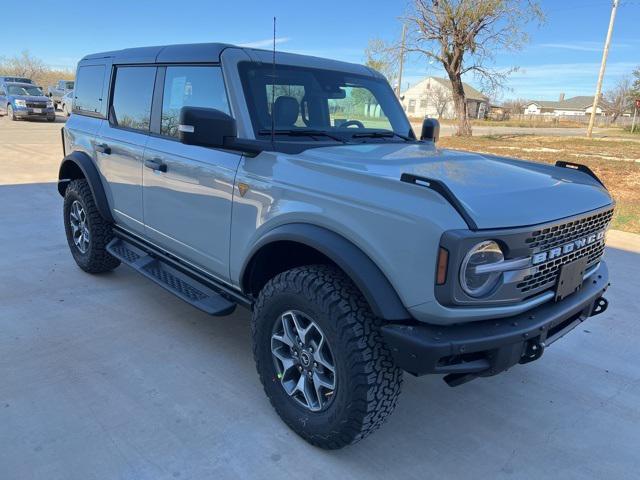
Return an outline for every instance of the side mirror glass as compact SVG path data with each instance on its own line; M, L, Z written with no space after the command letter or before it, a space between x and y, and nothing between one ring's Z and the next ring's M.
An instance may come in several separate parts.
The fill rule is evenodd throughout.
M425 118L423 121L421 135L419 140L425 140L432 141L435 143L439 140L440 125L437 119L429 118Z
M223 148L231 145L237 136L237 130L236 121L229 115L219 110L210 108L190 107L182 107L180 113L178 130L180 141L185 144L216 148Z

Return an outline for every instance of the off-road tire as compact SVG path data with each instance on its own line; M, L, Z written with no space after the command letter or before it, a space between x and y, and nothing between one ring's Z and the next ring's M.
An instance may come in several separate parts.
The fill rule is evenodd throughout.
M278 275L268 282L260 293L254 308L252 320L253 351L258 373L266 394L277 413L291 429L311 444L326 449L337 449L361 440L380 427L395 408L402 383L402 372L395 364L389 351L383 342L379 328L382 322L373 315L365 299L348 277L335 267L322 265L296 267ZM324 411L314 412L301 405L287 394L278 379L271 349L271 339L274 323L287 310L296 310L310 316L322 329L329 343L336 365L336 386L334 397Z
M111 271L120 265L120 261L108 253L106 246L113 238L112 226L99 214L92 193L86 179L72 180L67 187L64 199L64 223L67 240L73 257L79 267L89 273L101 273ZM74 242L71 228L70 213L71 207L74 201L78 201L86 212L87 224L89 232L89 246L85 253L81 252Z

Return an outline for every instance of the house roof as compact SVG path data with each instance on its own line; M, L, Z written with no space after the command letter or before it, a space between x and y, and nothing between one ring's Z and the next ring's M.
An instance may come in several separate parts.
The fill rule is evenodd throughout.
M527 103L526 105L535 104L542 108L561 110L584 110L593 105L594 97L592 96L576 96L560 101L554 101L532 100ZM599 105L601 108L605 108L607 104L602 100L600 100Z
M479 91L467 83L463 82L463 89L465 93L465 97L470 100L484 101L488 101L488 98ZM400 93L403 95L408 92L408 90L412 89L426 82L431 79L442 85L444 87L451 90L451 84L450 80L442 78L434 77L427 77L411 87L404 92Z

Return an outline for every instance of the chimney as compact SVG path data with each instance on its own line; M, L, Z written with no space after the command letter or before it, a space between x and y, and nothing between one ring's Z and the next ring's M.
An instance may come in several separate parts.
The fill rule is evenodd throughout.
M561 102L564 101L565 97L565 93L560 93L559 97L559 101Z

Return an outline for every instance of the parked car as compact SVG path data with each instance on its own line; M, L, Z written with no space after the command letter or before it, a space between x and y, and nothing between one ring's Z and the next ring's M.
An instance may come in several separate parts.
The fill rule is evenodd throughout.
M74 92L72 89L71 91L64 95L61 100L61 103L60 107L67 117L71 115L73 103L74 96Z
M603 296L609 284L603 241L615 206L606 188L587 167L566 162L550 165L437 148L439 122L426 118L418 140L391 87L382 75L365 66L279 52L265 51L220 44L200 44L130 49L87 56L78 64L74 111L63 130L64 157L59 170L58 192L64 197L64 225L71 254L80 268L92 274L109 271L124 263L193 306L212 315L228 315L238 304L252 311L253 354L266 395L285 423L310 443L325 448L339 448L362 439L379 427L395 408L404 370L414 375L441 374L451 387L539 359L551 344L591 316L604 312L608 304ZM122 277L108 277L107 282L128 281Z
M55 86L48 86L48 96L53 100L56 110L61 103L63 96L74 89L74 81L63 80L59 80Z
M5 115L8 115L11 120L41 118L45 118L50 122L55 121L55 112L52 101L45 95L40 87L27 83L5 83L0 86L0 112Z

